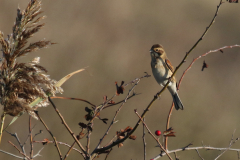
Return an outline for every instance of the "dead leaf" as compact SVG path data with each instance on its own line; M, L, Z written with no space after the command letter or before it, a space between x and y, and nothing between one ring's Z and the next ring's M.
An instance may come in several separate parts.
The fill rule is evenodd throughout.
M118 145L118 149L119 148L123 146L123 143L119 143Z
M172 127L167 130L163 132L163 135L166 137L175 137L175 132L173 132L173 128Z
M79 125L79 126L83 128L87 128L87 125L84 123L80 122Z
M129 135L129 139L135 140L137 137L135 135L131 135L130 137Z
M122 94L123 94L124 88L123 83L124 85L124 81L122 81L120 86L118 86L117 82L115 82L117 90L116 93L117 95Z
M45 138L42 143L44 145L48 144L49 142L50 141L46 138Z
M203 62L202 71L206 68L208 68L208 63L207 65L205 61Z

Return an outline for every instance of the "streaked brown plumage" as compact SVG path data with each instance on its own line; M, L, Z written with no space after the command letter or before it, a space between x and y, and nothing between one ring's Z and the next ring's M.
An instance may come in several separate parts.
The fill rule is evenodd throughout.
M157 44L156 44L152 46L150 50L151 58L151 66L153 74L156 80L160 85L165 86L174 71L174 68L168 59L166 53L161 45ZM176 110L184 108L182 103L178 95L177 90L176 83L176 79L173 75L173 77L167 87L171 94L173 98L174 103Z

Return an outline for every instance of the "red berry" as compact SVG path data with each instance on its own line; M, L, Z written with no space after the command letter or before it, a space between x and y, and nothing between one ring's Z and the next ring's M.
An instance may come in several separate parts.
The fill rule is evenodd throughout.
M159 136L161 135L161 131L157 130L156 129L155 133L158 137Z

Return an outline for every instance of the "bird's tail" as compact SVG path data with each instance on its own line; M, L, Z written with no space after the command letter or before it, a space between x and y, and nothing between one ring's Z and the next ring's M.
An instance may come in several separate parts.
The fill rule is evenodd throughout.
M172 93L173 100L176 110L180 109L183 110L184 108L184 107L179 97L177 92L176 91L173 95Z

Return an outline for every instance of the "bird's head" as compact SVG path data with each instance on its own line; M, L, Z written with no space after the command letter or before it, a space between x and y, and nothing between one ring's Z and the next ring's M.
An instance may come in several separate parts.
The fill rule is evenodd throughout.
M151 47L150 52L150 53L153 58L157 58L165 56L166 53L165 52L162 45L158 44L155 44Z

